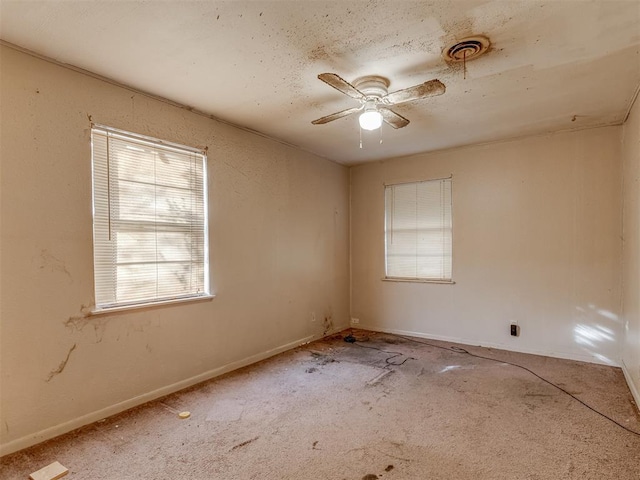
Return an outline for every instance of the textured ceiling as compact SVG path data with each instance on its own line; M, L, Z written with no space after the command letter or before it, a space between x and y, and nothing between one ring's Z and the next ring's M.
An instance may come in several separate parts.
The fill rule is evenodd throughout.
M426 1L124 1L0 1L0 38L15 45L191 107L224 120L254 130L341 163L350 164L439 149L565 129L621 123L640 82L640 0L620 1L482 1L478 0ZM358 104L315 78L321 72L334 72L349 81L372 73L389 78L391 92L436 78L447 86L446 94L393 107L412 122L398 131L385 125L380 133L363 133L363 149L359 148L359 129L356 115L322 125L311 125L314 119ZM473 34L487 35L493 43L489 53L467 64L466 79L461 65L444 63L440 53L448 43Z

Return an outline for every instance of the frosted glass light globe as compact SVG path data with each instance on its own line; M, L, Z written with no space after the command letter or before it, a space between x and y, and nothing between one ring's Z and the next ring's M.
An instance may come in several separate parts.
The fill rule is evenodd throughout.
M379 111L373 110L369 110L362 113L359 117L359 123L361 128L365 130L375 130L381 127L382 123L382 116Z

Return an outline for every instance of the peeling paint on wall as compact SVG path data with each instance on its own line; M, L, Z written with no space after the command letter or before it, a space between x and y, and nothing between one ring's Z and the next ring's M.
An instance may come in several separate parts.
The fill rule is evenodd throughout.
M72 328L80 332L90 321L89 315L91 311L91 306L89 305L81 304L80 310L80 314L72 315L64 322L64 326Z
M80 314L73 315L63 322L65 326L77 332L82 332L87 325L93 326L95 337L95 343L99 343L102 342L106 328L109 319L105 317L91 317L90 314L92 308L91 306L82 304L80 308Z

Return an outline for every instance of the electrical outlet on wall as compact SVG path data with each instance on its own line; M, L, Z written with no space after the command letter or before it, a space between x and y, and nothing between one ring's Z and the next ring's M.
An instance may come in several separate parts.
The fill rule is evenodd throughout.
M510 325L510 335L518 337L520 334L520 328L517 323L517 321L512 321Z
M359 324L359 321L361 321L357 318L353 318L353 316L351 319L351 323L354 324Z

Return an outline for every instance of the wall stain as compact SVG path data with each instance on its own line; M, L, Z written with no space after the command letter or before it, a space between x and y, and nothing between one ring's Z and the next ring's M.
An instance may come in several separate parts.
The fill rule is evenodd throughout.
M325 336L334 329L334 326L331 313L330 315L325 316L324 321L324 327L323 336Z
M69 350L66 357L63 361L61 361L58 367L50 372L48 378L44 381L48 382L52 380L51 379L57 375L58 375L63 372L70 358L72 352L76 349L77 345L77 344L74 343L72 347Z
M91 325L93 327L95 336L95 343L101 343L104 337L106 326L109 320L108 318L103 318L91 317L90 314L92 308L91 306L82 304L80 310L80 314L70 316L63 324L67 327L78 332L82 332L87 325Z
M64 273L72 282L73 280L72 276L68 270L66 266L64 261L56 257L50 253L47 249L43 249L40 253L40 264L39 269L42 270L46 268L53 272L57 272Z
M91 322L89 316L91 309L90 305L81 304L80 310L80 314L70 316L65 322L63 322L66 327L72 328L78 331L82 331L85 326Z

